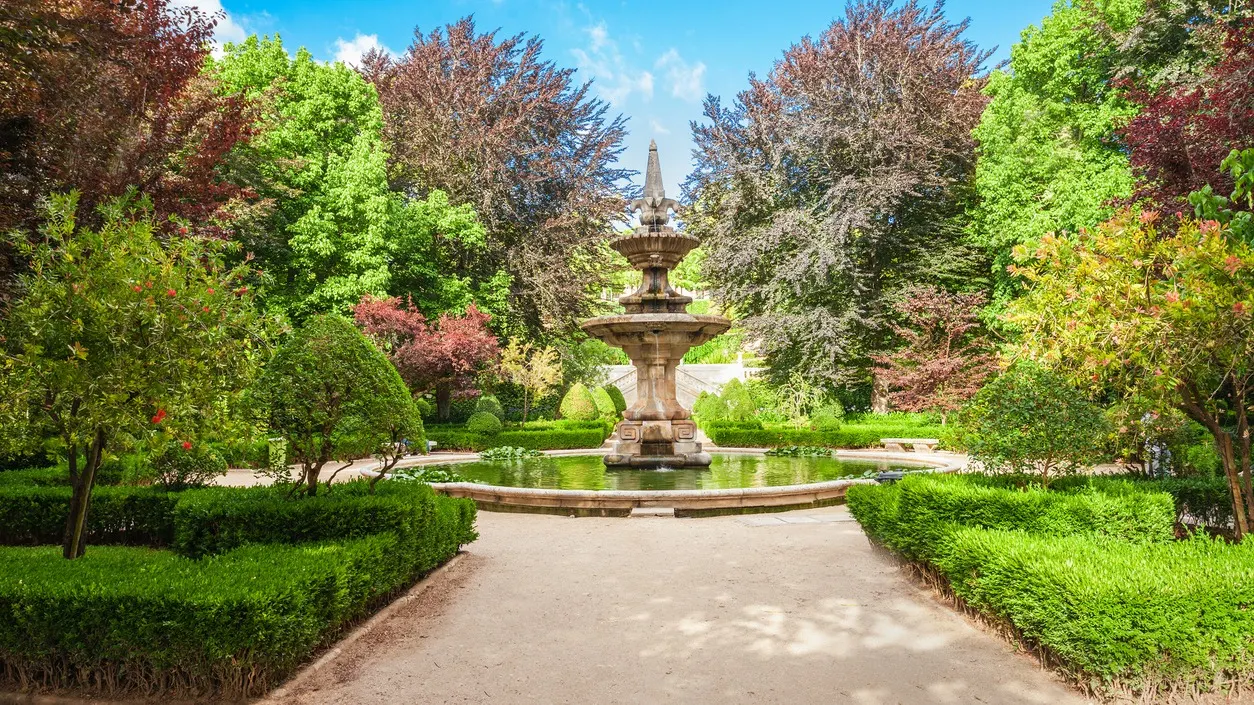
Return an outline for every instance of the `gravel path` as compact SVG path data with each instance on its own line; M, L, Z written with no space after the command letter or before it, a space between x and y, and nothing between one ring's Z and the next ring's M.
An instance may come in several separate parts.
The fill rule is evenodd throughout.
M843 506L782 514L700 519L649 518L599 519L480 512L480 538L457 564L436 576L426 591L278 701L289 705L397 703L849 703L861 705L920 703L1035 703L1057 705L1088 702L999 639L976 628L909 582L891 560L874 550Z

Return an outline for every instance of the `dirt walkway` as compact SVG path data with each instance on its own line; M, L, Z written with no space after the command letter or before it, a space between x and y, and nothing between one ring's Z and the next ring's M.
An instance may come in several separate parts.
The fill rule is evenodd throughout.
M1087 702L1000 640L973 627L909 583L889 559L876 553L843 507L780 514L702 519L586 519L480 512L480 539L457 564L437 577L423 596L397 613L282 700L288 704L349 703L750 703L829 704L1036 703L1058 705Z

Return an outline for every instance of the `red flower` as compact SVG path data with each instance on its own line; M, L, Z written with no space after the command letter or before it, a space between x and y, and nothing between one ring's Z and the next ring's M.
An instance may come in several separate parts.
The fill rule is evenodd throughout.
M1234 255L1229 255L1224 261L1224 268L1230 276L1234 275L1241 265L1240 259Z
M179 229L179 233L185 235L187 234L188 230L186 227L180 227Z
M167 415L166 411L163 408L158 410L157 414L153 416L151 420L153 424L158 424L165 419Z
M183 449L186 451L191 449L193 444L189 441L184 441L182 444Z
M147 282L146 281L145 287L151 289L153 285L151 281Z
M210 311L210 307L208 306L204 306L202 309L203 312L208 312Z
M1233 312L1238 315L1243 315L1247 312L1245 304L1239 301L1234 303L1232 307Z
M176 295L176 290L172 288L167 290L167 295L171 297L177 296Z
M216 292L215 291L214 288L211 287L207 289L207 294L212 295Z
M134 292L141 292L142 288L138 285L135 285L132 287Z

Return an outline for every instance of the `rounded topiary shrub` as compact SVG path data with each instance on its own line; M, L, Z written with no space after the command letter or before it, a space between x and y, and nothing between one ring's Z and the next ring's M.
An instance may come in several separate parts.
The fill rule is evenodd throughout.
M705 429L707 424L728 420L728 410L726 402L719 396L702 391L694 402L692 409L694 420Z
M423 398L415 398L414 403L420 415L424 418L432 416L434 409L433 405L430 402Z
M837 401L829 401L818 406L809 416L810 429L817 431L836 431L841 427L844 414L843 406Z
M494 414L484 411L479 411L472 414L467 421L465 426L467 431L474 433L489 435L494 435L500 432L503 427L501 420Z
M604 389L610 397L614 404L615 408L615 414L616 418L621 418L622 413L627 409L627 404L624 396L622 392L617 386L611 385L607 385Z
M755 419L757 415L757 406L748 388L739 379L732 379L725 384L720 395L727 407L729 420L738 421L747 421Z
M599 418L600 413L592 394L583 383L575 383L562 399L559 409L562 418L571 420L590 421Z
M215 478L227 474L227 462L205 443L192 444L189 442L184 444L172 444L150 459L156 482L168 489L177 490L206 486Z
M486 394L479 397L475 407L475 412L485 412L494 415L500 420L504 421L504 411L502 406L498 399L493 395Z
M617 418L618 414L612 398L604 387L599 387L591 391L593 399L599 413L602 418L613 419Z

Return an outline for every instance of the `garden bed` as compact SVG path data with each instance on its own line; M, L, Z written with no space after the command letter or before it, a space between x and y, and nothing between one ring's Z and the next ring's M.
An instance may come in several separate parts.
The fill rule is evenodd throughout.
M370 496L364 483L337 484L326 496L289 500L281 488L215 488L169 493L150 488L98 488L93 499L87 554L79 560L64 561L57 546L0 547L0 671L11 686L24 690L69 689L86 693L248 697L275 686L346 625L398 593L476 538L474 502L436 495L427 484L386 481ZM0 489L0 542L29 544L57 542L68 511L68 488L11 486Z
M895 485L852 487L846 496L851 511L870 537L935 577L965 605L1008 627L1008 632L1039 653L1070 680L1091 693L1110 698L1132 693L1152 700L1155 693L1199 693L1247 688L1254 679L1254 617L1248 607L1254 603L1254 548L1199 536L1182 541L1172 540L1177 506L1171 495L1127 482L1102 491L1100 482L1083 491L1002 488L982 476L911 477Z

